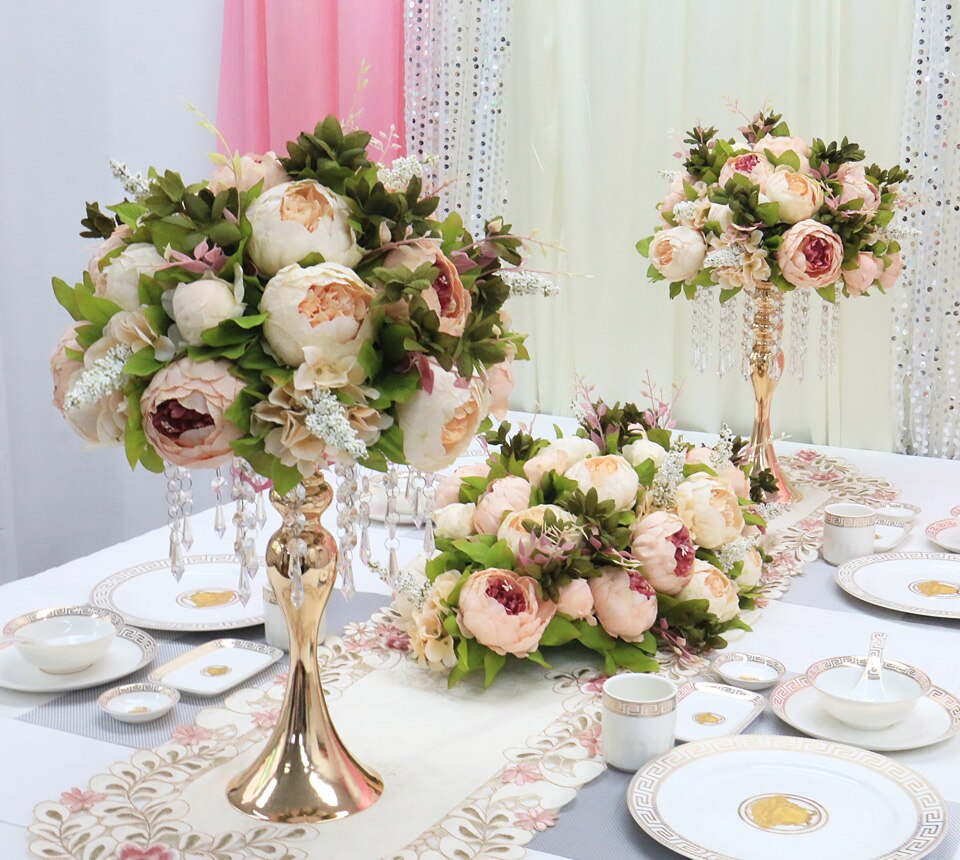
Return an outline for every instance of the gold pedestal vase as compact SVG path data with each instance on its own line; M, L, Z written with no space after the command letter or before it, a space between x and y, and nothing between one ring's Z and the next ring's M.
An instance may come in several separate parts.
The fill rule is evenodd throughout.
M321 474L305 480L295 497L282 497L272 491L271 500L284 517L283 526L271 537L266 554L268 578L286 619L290 641L290 669L282 708L271 738L253 763L230 783L227 800L240 811L259 820L281 823L316 822L343 818L372 806L383 792L382 779L357 761L343 745L331 721L323 695L317 653L320 621L336 579L337 546L333 537L321 524L321 515L331 502L333 492Z
M776 494L768 493L765 501L787 503L799 500L801 495L786 477L777 459L772 440L771 425L771 408L773 395L783 370L784 358L780 345L782 330L782 317L780 311L781 295L772 284L767 283L756 286L754 298L755 306L752 324L753 344L750 354L751 381L755 396L755 417L750 442L751 475L768 468L775 478L777 486Z

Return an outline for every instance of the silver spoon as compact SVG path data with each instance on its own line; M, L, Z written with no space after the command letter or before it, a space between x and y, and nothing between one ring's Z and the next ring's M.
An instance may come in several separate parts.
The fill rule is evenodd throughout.
M864 701L886 701L888 697L882 680L883 650L887 634L882 632L874 632L871 636L870 646L863 674L851 691L854 697Z

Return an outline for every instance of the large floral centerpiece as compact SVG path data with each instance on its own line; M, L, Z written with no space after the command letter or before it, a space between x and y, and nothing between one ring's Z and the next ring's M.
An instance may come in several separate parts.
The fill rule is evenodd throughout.
M488 686L510 657L546 664L549 648L576 642L601 656L605 670L656 671L656 650L662 645L684 654L725 645L723 633L733 628L747 629L740 610L751 607L764 568L760 542L765 523L755 507L763 488L749 480L741 464L745 444L725 430L713 449L688 444L662 425L662 416L631 404L612 406L584 397L580 405L581 427L576 436L547 441L503 425L485 435L491 451L485 462L461 466L439 484L435 514L437 551L433 558L421 557L402 574L396 605L418 660L433 669L448 672L451 686L474 671L483 672Z
M521 336L511 332L502 306L509 293L506 272L518 269L520 241L499 218L487 222L483 236L473 238L454 212L441 222L431 218L439 200L423 192L421 164L405 157L385 167L368 158L369 133L347 132L330 116L289 144L285 158L271 153L224 157L209 180L188 184L176 172L151 170L146 181L129 176L129 198L105 210L89 204L81 235L102 240L78 284L53 279L56 297L74 319L52 359L56 403L71 426L91 444L123 443L130 464L161 472L165 461L180 467L217 467L239 456L283 494L324 464L356 461L378 469L393 461L430 471L444 467L463 452L488 412L501 405L512 358L525 356Z

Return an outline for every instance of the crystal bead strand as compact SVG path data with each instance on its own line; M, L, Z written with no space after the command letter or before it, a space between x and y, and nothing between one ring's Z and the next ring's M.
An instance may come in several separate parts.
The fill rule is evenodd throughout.
M182 525L181 527L182 545L185 552L189 552L194 542L191 523L192 505L192 475L186 468L178 467L180 482L181 512Z
M709 347L714 338L712 328L714 290L706 287L698 287L696 292L693 304L693 316L691 333L694 364L695 368L701 373L707 370L709 359Z
M397 525L399 518L397 511L398 481L396 466L390 465L384 481L386 496L386 511L384 520L387 532L387 537L384 544L388 554L388 564L387 575L389 584L396 584L399 573L399 566L396 552L399 546L399 541L397 537Z
M411 506L411 514L415 528L419 529L423 527L425 518L423 492L426 483L424 474L418 470L411 470L410 476L409 480L413 488L412 493L408 496Z
M211 481L211 487L214 493L216 502L215 512L214 529L221 540L226 532L226 524L223 506L223 490L226 485L226 481L222 474L222 469L217 467L214 478Z
M805 289L798 289L791 292L791 339L788 359L790 372L798 379L803 379L805 374L806 354L807 350L810 301L810 291Z
M742 366L741 371L744 379L749 380L751 376L750 356L753 346L753 333L754 301L753 296L745 291L742 291L743 298L742 313Z
M433 515L435 504L435 494L436 490L434 485L436 476L432 473L424 473L424 485L421 491L423 499L423 506L424 528L423 551L430 557L435 550L435 541Z
M829 346L829 356L828 369L830 373L836 372L838 365L838 359L840 332L840 304L838 303L833 306L831 320L831 326Z
M370 569L372 556L369 530L371 521L369 500L371 495L369 475L364 474L361 478L358 499L358 523L360 530L359 554L361 562Z
M781 375L781 361L784 321L783 315L784 309L784 294L778 289L774 289L771 294L773 310L772 319L776 333L775 342L769 360L769 371L771 379L779 379Z
M339 479L337 490L337 523L339 538L339 549L337 561L337 571L341 584L341 591L348 600L355 594L353 563L353 551L357 544L356 528L358 516L357 506L358 500L357 465L336 465L335 471Z
M257 521L255 502L256 491L253 485L252 469L246 462L238 458L234 462L234 474L233 495L237 505L233 519L236 530L234 549L240 563L240 572L238 592L241 601L245 606L252 593L252 581L259 569L259 560L255 540Z
M165 463L164 474L167 479L168 525L170 529L169 546L169 559L171 572L175 579L179 582L185 570L185 559L182 541L183 517L180 469L172 463Z
M308 550L307 544L302 537L302 532L306 525L306 518L301 509L302 504L306 497L306 492L302 484L298 484L288 496L290 503L284 516L284 523L291 535L286 547L288 555L288 567L287 572L291 585L290 599L294 608L298 609L303 605L304 591L302 579L302 564Z
M720 376L724 376L734 365L736 354L734 346L738 316L738 297L735 296L720 304L719 317L719 341L717 371Z
M824 300L821 305L819 360L818 377L823 378L828 372L830 357L830 345L829 343L832 331L832 316L834 308L832 304Z

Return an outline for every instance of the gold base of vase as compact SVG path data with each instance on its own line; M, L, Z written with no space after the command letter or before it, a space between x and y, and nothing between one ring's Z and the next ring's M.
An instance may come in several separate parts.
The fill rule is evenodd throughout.
M318 658L318 633L322 615L336 578L336 542L320 523L320 515L329 505L332 493L321 475L304 481L305 497L299 508L307 520L300 534L294 534L288 526L290 502L272 492L271 500L285 516L285 525L271 538L266 555L268 577L286 619L290 636L290 666L285 696L272 736L254 762L230 783L226 796L233 807L255 819L277 823L302 823L341 819L370 807L384 791L381 778L357 762L343 745L331 721L323 695ZM302 565L303 596L299 606L294 606L287 547L292 540L303 539L307 548Z

